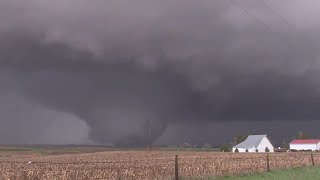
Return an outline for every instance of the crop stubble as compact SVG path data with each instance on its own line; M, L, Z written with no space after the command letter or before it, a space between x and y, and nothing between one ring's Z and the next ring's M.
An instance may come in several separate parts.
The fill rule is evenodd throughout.
M81 179L170 179L174 178L174 155L179 154L179 170L180 176L187 177L205 177L210 176L233 175L255 172L261 172L266 170L266 153L260 153L245 154L233 153L201 152L155 151L151 152L143 151L113 151L105 152L85 154L75 154L44 156L35 156L25 155L8 157L4 156L0 156L0 179ZM271 171L273 169L294 167L311 166L311 153L269 153ZM320 164L320 154L314 153L315 164Z

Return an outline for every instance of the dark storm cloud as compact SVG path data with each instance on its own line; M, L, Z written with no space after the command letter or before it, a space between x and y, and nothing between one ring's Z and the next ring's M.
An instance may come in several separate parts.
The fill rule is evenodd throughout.
M129 139L130 143L146 142L149 120L153 123L153 140L161 135L169 122L206 122L224 120L236 121L241 120L263 121L274 120L316 120L320 118L316 108L319 104L319 84L317 77L319 53L316 48L320 43L317 34L320 24L317 20L320 15L315 7L320 2L308 1L301 6L300 1L268 1L296 28L292 30L276 16L256 1L239 1L239 4L253 13L266 24L271 26L272 32L229 1L190 0L182 1L177 0L152 2L144 0L133 1L123 0L95 1L73 0L43 1L1 0L0 5L0 51L2 71L8 75L0 81L5 85L0 89L10 89L22 94L35 103L39 103L56 110L75 114L91 127L91 137L99 141L118 141L122 143L122 139Z

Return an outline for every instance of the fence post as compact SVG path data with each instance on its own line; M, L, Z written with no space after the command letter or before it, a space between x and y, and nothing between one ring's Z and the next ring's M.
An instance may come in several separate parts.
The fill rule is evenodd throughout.
M175 155L175 180L179 180L179 166L178 159L178 155Z
M121 178L120 169L117 169L117 180L121 180Z
M267 153L267 170L266 168L267 172L270 172L269 163L269 153Z
M314 160L313 153L311 151L311 156L312 166L314 166Z

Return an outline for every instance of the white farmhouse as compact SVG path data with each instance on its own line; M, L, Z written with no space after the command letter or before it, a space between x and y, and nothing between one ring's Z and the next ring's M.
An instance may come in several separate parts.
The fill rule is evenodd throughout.
M238 152L266 152L266 148L269 149L269 152L274 152L274 148L273 146L267 137L267 135L249 135L246 140L237 145L233 147L233 152L237 152L235 151L238 150Z
M289 143L290 149L293 150L310 150L314 151L316 150L320 150L320 139L305 139L301 140L294 140Z

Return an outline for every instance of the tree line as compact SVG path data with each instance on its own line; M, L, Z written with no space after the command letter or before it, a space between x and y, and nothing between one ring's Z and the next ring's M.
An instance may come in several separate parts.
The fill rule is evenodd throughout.
M239 135L234 136L231 142L222 144L217 148L222 152L230 152L232 151L232 147L246 140L250 133L245 134ZM298 139L310 139L311 137L311 136L301 131L299 131L296 135L290 138L286 139L283 140L281 146L282 148L289 149L289 143L291 140ZM205 143L202 145L192 145L189 143L184 143L180 145L170 146L168 147L171 148L196 148L211 149L214 147L209 143ZM269 136L270 141L272 141L272 140ZM266 151L268 151L267 149Z

